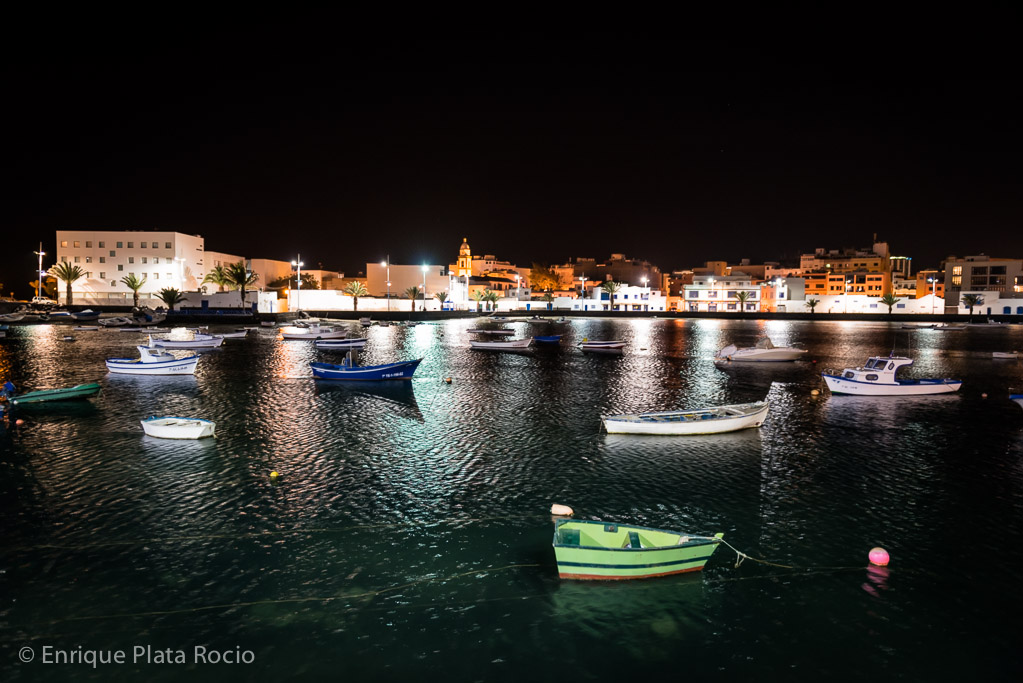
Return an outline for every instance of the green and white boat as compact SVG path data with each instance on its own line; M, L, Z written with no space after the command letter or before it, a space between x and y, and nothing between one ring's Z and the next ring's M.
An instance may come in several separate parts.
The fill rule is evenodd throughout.
M9 401L12 405L81 399L92 397L100 392L101 386L97 383L89 383L67 388L44 390L12 395L9 396Z
M553 544L558 565L559 574L561 579L610 580L648 578L701 570L720 543L723 533L710 537L690 535L679 532L651 528L593 521L560 519L556 521Z

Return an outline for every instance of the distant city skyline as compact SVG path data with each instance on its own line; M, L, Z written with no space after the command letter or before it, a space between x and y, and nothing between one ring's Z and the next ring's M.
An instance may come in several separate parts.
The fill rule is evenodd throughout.
M1021 137L1016 115L1020 78L993 48L956 52L943 45L873 46L869 57L837 46L785 52L748 45L663 41L638 35L588 34L550 40L532 34L483 40L365 40L330 49L271 39L229 44L198 38L185 55L158 43L101 52L84 38L37 51L38 60L5 63L10 170L0 274L6 292L26 293L41 239L51 264L56 230L151 229L203 235L209 248L261 258L302 260L353 275L388 254L395 263L451 263L464 236L482 253L525 266L621 253L670 271L714 260L792 263L813 248L868 247L875 233L895 254L913 257L915 272L953 255L1023 256Z

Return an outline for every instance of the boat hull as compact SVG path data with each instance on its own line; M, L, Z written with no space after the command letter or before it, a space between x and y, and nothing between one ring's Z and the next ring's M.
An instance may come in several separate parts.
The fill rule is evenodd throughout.
M367 341L364 337L359 339L329 340L319 340L315 342L315 348L323 350L343 350L360 349L364 347Z
M753 349L744 354L744 350L740 350L726 357L733 362L786 362L795 361L805 357L808 353L806 349L788 348L763 349Z
M831 375L822 375L830 391L834 394L878 396L904 396L927 395L950 393L960 390L962 384L960 380L942 379L900 380L896 384L858 381Z
M470 341L470 345L472 349L483 350L509 351L522 350L528 349L533 340L529 338L530 339L507 341Z
M336 365L324 363L310 363L315 378L319 379L353 381L374 381L411 380L415 371L422 359L417 360L374 366L360 366Z
M38 391L10 397L9 401L13 405L69 400L86 399L99 393L101 389L100 384L90 383L68 388Z
M723 534L717 534L713 537L689 537L681 533L642 527L577 520L556 522L553 544L560 578L578 580L621 580L651 578L702 570L718 545Z
M768 415L769 406L767 402L689 411L673 411L611 416L603 418L604 429L610 434L673 435L699 435L725 433L760 427Z
M146 435L158 438L171 439L197 439L215 436L215 423L211 421L195 418L163 417L156 417L140 421Z
M154 346L161 348L186 349L204 349L217 348L223 344L224 337L218 337L213 339L193 340L188 341L162 340L154 341Z
M150 375L171 375L194 374L198 360L198 356L192 356L185 358L153 363L144 363L140 360L134 359L106 359L106 365L109 372L121 374Z

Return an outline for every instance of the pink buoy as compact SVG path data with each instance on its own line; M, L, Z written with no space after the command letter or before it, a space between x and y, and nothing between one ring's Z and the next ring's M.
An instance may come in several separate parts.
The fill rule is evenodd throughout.
M870 551L868 556L870 563L879 566L887 566L890 559L888 552L884 549L879 547L875 547Z

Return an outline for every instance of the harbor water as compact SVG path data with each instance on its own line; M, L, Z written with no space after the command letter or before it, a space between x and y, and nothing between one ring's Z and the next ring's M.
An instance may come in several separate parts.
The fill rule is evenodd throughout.
M566 323L501 322L520 336L563 333L562 346L512 354L469 349L470 319L391 327L343 325L369 340L356 360L368 364L424 358L412 382L351 384L313 380L310 361L341 362L341 357L260 329L201 354L195 377L107 375L104 358L135 356L145 334L107 330L73 332L61 325L13 325L0 344L0 377L26 391L99 381L103 392L85 401L14 407L0 433L0 676L4 681L77 680L613 681L655 676L697 680L1018 680L1023 673L1019 647L1023 584L1023 411L1007 397L1023 391L1023 363L992 359L992 351L1023 350L1023 325L972 327L959 331L903 328L902 323L577 318ZM551 503L570 505L578 517L711 535L718 532L747 559L722 544L702 572L638 581L560 581L552 547ZM762 428L715 436L667 437L608 435L601 430L601 415L766 400L771 410ZM892 352L914 358L909 376L963 379L958 394L909 398L832 396L819 381L822 369L851 367ZM714 354L727 345L750 346L765 333L779 346L802 343L810 359L778 364L715 364ZM144 436L139 421L155 414L215 420L215 439L172 441ZM45 662L56 653L125 652L125 663ZM581 353L583 338L627 341L623 355ZM866 556L876 546L889 551L889 567L870 567Z

